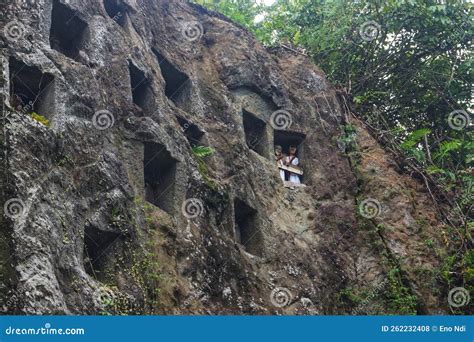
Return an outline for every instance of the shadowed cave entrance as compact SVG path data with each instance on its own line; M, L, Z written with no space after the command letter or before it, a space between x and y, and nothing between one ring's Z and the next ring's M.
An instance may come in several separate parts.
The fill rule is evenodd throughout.
M262 255L262 236L257 223L257 211L238 198L234 198L235 232L235 236L238 243L242 244L248 253L255 255Z
M127 6L120 0L105 0L103 1L104 7L105 9L110 18L111 18L121 26L124 27L126 23L126 16Z
M172 214L174 210L176 172L177 160L173 158L163 145L151 142L144 143L144 170L145 196L146 200L167 212Z
M137 105L141 110L148 113L152 113L153 107L153 93L151 88L151 84L150 80L146 77L145 73L137 67L129 60L129 67L130 81L133 103Z
M248 147L256 152L262 156L269 157L267 152L268 148L268 141L266 133L266 123L253 114L243 109L243 123L246 141Z
M304 147L303 143L306 137L305 134L296 132L281 130L274 130L274 145L278 145L282 146L283 153L288 154L289 147L294 144L297 148L297 158L304 158Z
M54 0L51 19L50 40L50 47L73 59L78 60L79 52L84 42L87 25L85 22L78 17L76 12L70 8L56 0Z
M39 68L27 65L13 58L9 58L10 89L10 103L13 107L26 113L35 112L50 119L54 112L54 77L50 74L41 72Z
M85 271L90 275L99 280L106 278L106 273L107 267L111 261L111 256L113 253L113 246L118 240L121 234L114 232L103 231L91 226L86 226L84 237L84 250L83 259Z
M161 71L163 77L165 81L165 95L171 100L176 103L183 101L189 91L190 84L189 77L184 73L179 70L155 49L152 49L157 58Z
M205 146L204 132L196 125L179 116L176 116L179 123L183 131L183 132L191 146L192 147L201 146Z

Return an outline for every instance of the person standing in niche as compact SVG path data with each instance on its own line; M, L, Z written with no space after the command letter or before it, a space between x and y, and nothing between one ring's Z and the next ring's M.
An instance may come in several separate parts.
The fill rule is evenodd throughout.
M285 162L283 163L287 166L290 166L298 168L300 164L299 161L298 157L296 155L297 149L295 145L291 145L289 149L289 155L285 158ZM295 184L301 184L300 179L298 174L288 171L289 177L288 181Z
M282 152L282 148L280 145L276 145L275 148L275 158L277 166L279 169L279 173L282 180L283 181L285 181L285 171L279 168L279 167L284 165L285 157L286 157Z

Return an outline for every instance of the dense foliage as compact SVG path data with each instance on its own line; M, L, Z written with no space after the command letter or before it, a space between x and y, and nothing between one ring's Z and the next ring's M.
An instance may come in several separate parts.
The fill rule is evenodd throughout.
M461 285L474 290L474 253L472 249L474 226L472 219L474 179L474 133L472 129L474 62L472 46L474 34L473 12L474 4L460 0L447 1L425 0L346 1L336 0L276 0L270 7L250 0L200 0L196 2L222 13L250 29L265 45L272 46L282 44L302 49L325 71L332 82L351 102L354 109L365 122L378 132L383 141L403 153L407 161L414 163L442 205L448 205L450 209L443 219L453 229L446 244L452 252L445 270L448 286Z

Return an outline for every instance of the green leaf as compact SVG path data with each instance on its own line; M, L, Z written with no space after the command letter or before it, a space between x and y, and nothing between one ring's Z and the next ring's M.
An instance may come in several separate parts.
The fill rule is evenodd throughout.
M192 148L192 151L193 153L196 157L201 159L214 153L215 151L211 147L201 146L196 146Z
M445 172L444 170L436 166L429 166L427 169L428 174L434 174L441 173L441 174Z
M299 30L298 30L293 37L293 44L298 45L299 43L301 34Z
M424 136L430 134L431 130L424 128L415 131L409 134L405 141L401 144L401 147L406 150L414 147L422 140Z
M430 134L431 132L431 130L426 128L422 128L415 131L410 134L409 137L410 140L420 141L424 136Z
M462 144L459 140L455 139L451 141L446 141L440 144L438 151L433 155L434 159L443 159L447 157L449 153L456 151L457 151L461 148Z

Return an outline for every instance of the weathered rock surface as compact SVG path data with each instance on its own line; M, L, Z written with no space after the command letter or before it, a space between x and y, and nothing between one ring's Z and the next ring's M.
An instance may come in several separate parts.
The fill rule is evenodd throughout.
M169 1L88 1L15 1L3 10L1 47L3 108L2 203L17 204L18 212L6 206L0 229L0 308L3 313L42 314L95 314L99 313L224 314L303 314L404 313L411 310L426 314L446 312L445 296L436 291L443 229L423 185L400 171L388 153L355 121L358 158L351 158L337 145L348 123L335 92L321 71L303 56L286 51L267 51L245 30L221 16L185 2ZM273 161L273 145L299 143L306 188L284 189ZM203 161L192 154L192 145L208 145L216 151ZM370 200L380 212L360 212L358 203ZM49 126L31 118L32 110L50 120Z

